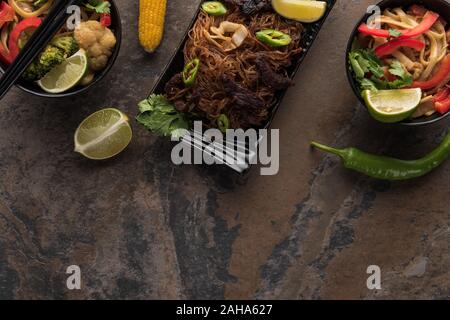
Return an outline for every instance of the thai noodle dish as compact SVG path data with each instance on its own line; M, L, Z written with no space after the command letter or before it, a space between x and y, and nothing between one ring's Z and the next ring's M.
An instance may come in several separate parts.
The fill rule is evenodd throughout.
M257 128L266 124L277 101L277 92L285 90L293 84L289 73L293 65L297 63L296 57L302 52L301 38L304 28L300 19L284 14L283 10L289 9L290 14L295 13L296 8L282 7L279 11L274 4L278 2L284 4L286 0L277 1L257 0L223 0L222 2L214 1L205 1L193 27L189 32L184 48L184 70L180 70L166 83L164 95L154 95L140 104L140 114L138 121L154 132L166 135L170 134L170 129L178 127L184 122L186 128L192 119L201 120L204 126L221 130ZM298 1L301 6L312 4L321 11L311 21L315 21L322 17L327 3L319 1ZM172 119L166 114L166 121L163 125L156 118L161 119L161 113L154 110L169 110L172 105ZM305 13L304 9L297 12Z
M71 89L76 86L87 86L95 79L95 74L105 69L116 45L116 38L111 28L111 3L105 0L87 0L81 6L81 23L74 29L64 26L36 59L31 64L21 77L25 80L37 84L45 91L51 93L61 93ZM0 54L0 60L6 67L13 62L32 34L40 25L54 4L56 0L10 0L0 2L0 25L1 31Z
M422 117L428 117L434 114L446 114L450 108L450 91L449 86L450 64L450 54L448 44L450 40L450 31L445 20L437 13L418 5L414 5L406 9L400 8L384 9L380 18L360 25L358 29L359 33L354 42L353 48L348 57L353 74L368 108L373 117L382 122L397 122Z

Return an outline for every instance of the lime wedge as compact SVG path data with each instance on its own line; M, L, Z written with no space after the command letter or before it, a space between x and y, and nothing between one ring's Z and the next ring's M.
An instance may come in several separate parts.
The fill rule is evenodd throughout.
M129 122L129 118L119 110L112 108L108 108L96 112L85 119L76 130L74 138L75 146L75 151L90 159L97 160L102 160L112 158L124 150L129 144L132 138L132 131Z
M40 87L45 91L51 93L61 93L66 91L72 88L77 85L84 76L88 68L88 59L86 53L82 48L76 53L70 57L54 68L41 79L37 82Z
M308 23L315 22L321 19L325 13L327 8L327 3L323 1L299 0L272 0L272 6L275 11L282 16L289 19L296 20L301 22Z
M392 123L399 122L408 118L413 114L419 105L422 97L422 90L418 88L416 89L381 90L376 92L368 90L363 91L362 96L364 99L371 115L378 121L386 123Z

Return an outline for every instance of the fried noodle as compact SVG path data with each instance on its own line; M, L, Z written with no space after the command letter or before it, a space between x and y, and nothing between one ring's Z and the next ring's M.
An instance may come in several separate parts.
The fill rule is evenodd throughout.
M275 102L275 90L264 84L255 64L257 58L265 60L275 72L287 76L289 67L292 63L294 56L301 52L300 41L303 28L300 23L286 20L273 12L262 12L249 17L244 16L237 8L231 8L228 15L221 17L215 17L201 12L194 26L189 33L189 37L184 49L184 55L185 63L197 58L202 62L198 73L195 86L191 88L178 87L168 98L172 101L188 99L189 95L195 94L199 97L188 112L204 120L206 126L215 127L217 118L222 114L227 115L230 120L232 128L248 128L256 122L249 122L242 106L238 107L233 103L233 98L225 92L222 83L218 80L221 75L226 75L240 85L252 91L263 103L264 107L251 116L261 125L268 119L270 110ZM210 30L213 26L218 27L224 21L245 25L249 31L249 35L240 47L230 52L226 52L209 41L205 36L205 30ZM275 29L291 35L292 41L287 47L273 48L265 45L256 39L255 33L263 29Z

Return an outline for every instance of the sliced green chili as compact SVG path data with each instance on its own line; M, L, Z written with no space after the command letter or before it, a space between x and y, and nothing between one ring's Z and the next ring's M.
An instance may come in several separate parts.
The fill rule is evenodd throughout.
M186 86L189 87L193 86L195 83L196 79L200 66L200 61L199 59L195 59L191 61L190 61L185 67L182 74L183 76L183 81Z
M258 31L256 34L257 39L264 43L273 47L280 47L289 45L292 41L292 39L289 35L277 30L271 29L266 29L264 30Z
M210 15L215 16L221 16L226 14L227 13L227 9L221 2L215 1L207 1L202 4L202 9L207 13Z
M230 123L229 119L226 114L221 114L217 120L218 129L224 133L226 132L226 130L230 129Z
M342 159L345 167L356 171L377 179L394 181L397 180L406 180L424 176L442 164L450 155L450 132L440 146L422 159L411 161L406 161L393 158L378 156L366 153L355 148L337 149L322 145L312 141L312 146L329 153L337 155Z

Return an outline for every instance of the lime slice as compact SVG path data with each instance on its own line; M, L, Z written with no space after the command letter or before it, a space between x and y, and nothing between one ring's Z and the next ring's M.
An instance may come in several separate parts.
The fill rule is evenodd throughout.
M422 96L422 90L418 88L416 89L381 90L376 92L368 90L363 91L362 95L370 113L376 120L386 123L392 123L399 122L408 118L415 112L420 103Z
M129 118L119 110L112 108L108 108L96 112L85 119L80 125L75 133L74 141L75 143L75 151L90 159L97 160L102 160L112 158L124 150L129 144L132 138L132 131L129 122Z
M37 82L40 87L45 91L51 93L61 93L66 91L72 88L77 85L84 76L88 68L88 59L86 53L82 48L76 53L70 57L54 68L41 79Z
M296 20L301 22L308 23L315 22L321 19L325 13L327 8L327 3L323 1L299 0L272 0L272 6L277 13L286 18Z

